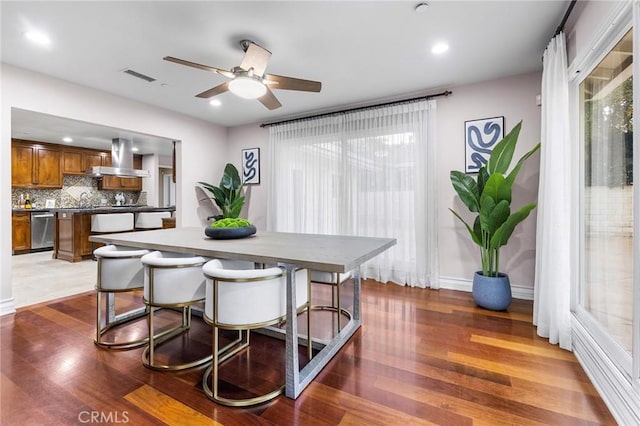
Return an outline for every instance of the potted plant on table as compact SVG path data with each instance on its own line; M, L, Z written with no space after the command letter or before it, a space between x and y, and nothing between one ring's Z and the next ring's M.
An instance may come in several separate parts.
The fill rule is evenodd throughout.
M214 221L205 230L205 234L211 238L222 239L242 238L256 233L256 228L247 219L239 218L240 213L245 202L245 198L243 194L243 189L245 185L241 180L237 168L232 164L227 162L221 180L218 187L205 182L198 182L213 195L213 200L220 209L221 214L214 216Z
M509 170L521 127L522 120L495 146L486 165L481 168L475 178L460 171L450 171L450 178L454 188L463 203L469 211L476 214L472 227L454 209L449 209L465 226L473 242L480 246L482 269L474 274L472 294L476 305L493 310L505 310L511 302L511 289L508 275L499 271L500 250L502 246L506 245L516 226L525 219L536 206L536 202L530 203L511 213L512 187L523 163L540 148L540 143L523 155L513 168Z

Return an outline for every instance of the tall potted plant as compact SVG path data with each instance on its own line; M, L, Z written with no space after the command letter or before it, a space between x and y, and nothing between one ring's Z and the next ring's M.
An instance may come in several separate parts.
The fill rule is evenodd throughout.
M450 171L450 177L453 187L468 210L476 214L472 227L455 210L449 209L465 226L473 242L480 246L482 269L474 274L472 293L476 304L487 309L498 310L505 310L511 302L511 289L508 275L499 271L500 250L508 241L517 225L524 220L536 206L536 202L530 203L511 213L512 187L523 163L541 147L539 143L520 158L513 169L509 170L521 127L521 120L494 148L486 165L481 168L475 178L460 171Z

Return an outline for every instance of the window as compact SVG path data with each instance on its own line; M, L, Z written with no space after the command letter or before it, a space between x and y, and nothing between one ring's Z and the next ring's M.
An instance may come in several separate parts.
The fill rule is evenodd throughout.
M423 101L382 108L378 108L284 124L270 127L270 148L272 176L272 186L269 198L269 228L274 231L368 236L397 238L397 245L366 264L361 272L363 277L373 278L382 282L393 281L400 284L437 287L436 216L434 139L435 101Z
M602 345L612 351L610 355L624 365L630 365L633 343L633 289L634 285L633 254L634 231L633 194L633 67L632 32L628 31L613 48L579 85L584 156L584 174L582 206L583 216L582 272L583 276L580 292L580 304L607 338L613 340L614 345ZM616 351L630 356L615 355Z

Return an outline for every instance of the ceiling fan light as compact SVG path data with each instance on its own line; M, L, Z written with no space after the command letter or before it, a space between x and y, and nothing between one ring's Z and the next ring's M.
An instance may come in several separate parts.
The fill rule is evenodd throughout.
M230 91L236 95L246 99L256 99L262 96L266 93L266 86L255 78L246 77L242 76L238 76L231 81L228 86Z

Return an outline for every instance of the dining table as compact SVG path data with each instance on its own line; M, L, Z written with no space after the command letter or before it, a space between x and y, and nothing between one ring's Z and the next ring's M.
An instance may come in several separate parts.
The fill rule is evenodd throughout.
M296 399L300 394L361 326L360 303L361 284L360 267L369 260L377 256L396 244L396 239L392 238L277 232L258 232L250 237L235 239L214 239L207 237L202 227L182 227L168 229L93 235L88 238L93 242L163 251L193 254L211 258L245 260L260 264L276 264L286 269L286 295L287 299L285 333L285 396ZM318 344L309 336L306 342L321 350L300 370L298 355L298 326L297 322L295 272L299 268L336 273L352 272L354 282L352 311L350 321L329 340Z

